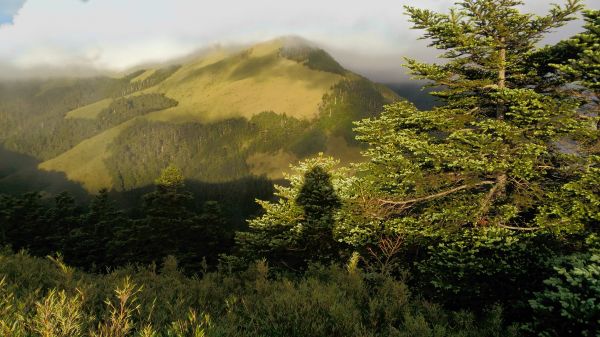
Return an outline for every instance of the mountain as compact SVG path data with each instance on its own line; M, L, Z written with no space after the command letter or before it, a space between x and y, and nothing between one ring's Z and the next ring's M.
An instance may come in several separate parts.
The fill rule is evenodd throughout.
M387 87L370 81L345 69L326 52L298 39L281 38L236 51L217 49L176 65L150 67L119 77L72 78L5 82L0 83L0 141L4 150L0 154L8 161L7 153L24 155L35 161L39 171L63 174L70 181L80 183L89 193L104 188L119 190L130 190L151 184L163 168L170 164L180 167L188 179L206 183L221 183L251 176L266 176L272 179L280 179L290 163L320 152L331 154L345 161L358 160L360 147L355 141L352 126L353 121L376 115L384 104L397 100L399 96ZM10 172L0 177L0 185L23 173L13 166ZM28 163L27 170L31 170L31 159L22 161Z

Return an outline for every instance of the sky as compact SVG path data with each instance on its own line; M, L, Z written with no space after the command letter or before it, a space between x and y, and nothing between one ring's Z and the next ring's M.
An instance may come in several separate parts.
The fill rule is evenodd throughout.
M431 59L433 54L426 48L427 42L416 40L421 33L410 29L402 6L410 3L444 12L457 0L423 0L419 1L399 0L306 0L300 1L278 0L53 0L0 0L0 78L41 75L82 74L109 71L123 71L140 64L165 61L186 55L202 48L218 45L250 44L286 35L302 36L327 50L346 67L381 82L392 82L405 76L401 65L405 56ZM526 0L526 10L542 13L550 7L547 0ZM567 37L578 31L580 23L574 23L552 35L553 41ZM588 7L600 9L600 0L587 0Z

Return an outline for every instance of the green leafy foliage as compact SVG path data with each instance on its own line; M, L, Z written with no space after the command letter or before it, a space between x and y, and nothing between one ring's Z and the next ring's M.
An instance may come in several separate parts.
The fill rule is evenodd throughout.
M579 255L572 257L555 267L555 274L551 277L544 281L545 289L535 294L534 298L529 302L533 311L533 322L528 329L541 336L597 336L600 332L600 304L598 300L600 296L600 255L583 256Z
M370 159L363 169L371 186L372 202L380 204L387 214L404 216L402 224L424 228L436 227L451 230L467 226L487 225L519 227L531 220L531 216L545 200L545 191L561 184L552 174L561 169L558 158L575 160L555 149L557 141L577 132L593 132L577 111L578 103L573 100L546 95L515 81L523 75L518 65L519 61L546 32L565 23L580 7L577 2L570 2L564 8L556 7L545 17L534 17L519 13L515 7L519 1L462 1L449 15L406 7L415 28L426 30L424 37L430 39L434 47L445 50L442 56L449 61L444 64L425 64L409 59L407 66L416 77L429 80L441 90L435 93L447 104L422 112L407 102L401 102L387 106L381 117L364 120L358 124L359 139L370 144L366 154Z
M523 62L536 50L535 44L549 31L568 22L581 7L579 1L568 1L564 7L555 6L547 16L534 16L518 12L519 1L461 1L448 15L406 6L415 28L424 30L433 47L443 50L444 64L427 64L408 59L406 65L416 78L428 80L443 104L428 110L420 110L408 102L390 103L379 117L366 119L357 124L358 139L368 143L365 153L369 161L358 166L359 176L351 182L351 198L339 216L344 240L369 252L381 237L401 237L405 245L395 250L398 259L417 266L415 282L427 285L425 291L450 305L484 308L498 302L514 310L512 316L524 311L523 295L538 290L550 271L547 261L562 250L558 242L572 240L572 247L578 246L577 237L561 238L545 233L544 228L564 230L576 228L575 233L582 234L582 229L596 227L596 161L588 151L570 150L563 144L574 143L585 137L595 138L599 132L581 109L582 99L560 93L564 81L538 87ZM380 262L392 256L382 250L374 259ZM431 248L423 253L424 245Z
M600 89L600 68L598 65L600 62L600 10L588 10L584 12L584 18L585 22L584 27L585 31L562 43L569 46L578 53L572 58L568 58L566 64L559 63L554 65L561 73L565 77L570 80L581 84L593 91L597 94Z
M592 156L587 164L582 168L578 177L565 184L557 191L550 194L549 202L543 208L536 221L558 230L563 230L572 232L589 231L598 232L600 228L600 157L596 156Z
M506 230L487 229L487 230L470 231L443 239L438 243L429 247L427 258L417 263L418 280L424 283L425 290L432 293L433 297L453 307L485 308L491 304L502 302L513 314L525 312L527 294L541 287L543 281L551 272L549 265L557 252L558 240L550 235L519 235Z
M529 66L530 72L529 78L534 79L534 85L547 92L577 99L582 105L581 111L583 116L588 119L589 123L598 129L598 113L600 109L600 93L599 89L600 73L598 69L598 63L600 59L600 25L599 21L600 11L594 10L584 10L583 14L585 22L583 32L559 43L542 49L531 54L524 65L525 69ZM600 139L597 132L580 136L577 140L580 144L579 150L595 154L600 153Z

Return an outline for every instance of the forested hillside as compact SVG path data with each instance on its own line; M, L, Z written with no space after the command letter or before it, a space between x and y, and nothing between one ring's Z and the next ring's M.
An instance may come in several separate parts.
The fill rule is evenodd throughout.
M264 45L243 53L161 71L141 71L130 76L135 84L164 73L167 79L145 92L131 92L123 80L96 80L129 95L73 111L64 120L105 121L106 128L40 167L64 167L68 177L95 177L103 173L115 191L102 190L86 203L79 203L67 192L52 197L36 192L18 195L0 194L0 243L6 247L0 255L0 335L20 337L173 336L600 336L600 10L586 10L580 0L566 0L541 16L524 13L521 0L462 0L445 13L405 6L407 19L440 54L439 64L407 59L405 66L416 79L426 81L437 104L417 105L347 71L321 50ZM203 86L212 93L223 93L228 86L245 87L247 76L266 80L285 70L295 73L320 72L300 98L305 104L296 116L274 109L238 110L239 115L220 118L190 109L191 104L180 101L189 89L211 79L222 84ZM556 44L541 47L541 40L578 17L583 17L582 32ZM252 176L291 161L296 162L273 191L269 178ZM5 178L36 160L14 154L14 165L0 165L0 172ZM223 112L223 96L196 99ZM270 84L256 84L238 97L241 101ZM326 82L327 90L314 106L314 87ZM260 195L255 208L242 209L252 195ZM353 150L362 149L361 160L347 164ZM277 96L273 107L289 106L290 102ZM247 219L247 227L231 219L236 213ZM13 150L8 140L23 129L15 127L4 145ZM252 107L261 106L270 94L255 100ZM14 126L26 121L6 115ZM336 158L343 148L348 158ZM96 171L99 161L106 172ZM114 128L111 121L125 121ZM232 64L244 64L228 72Z
M180 167L187 178L206 183L220 183L248 177L264 175L277 180L290 163L320 152L338 155L348 160L357 158L359 151L352 129L352 121L376 115L384 105L399 99L393 91L347 71L324 51L304 44L279 39L238 52L212 52L182 65L136 71L121 78L96 78L69 80L28 81L2 84L0 88L0 141L6 150L30 156L40 161L40 170L64 173L67 179L80 184L91 193L105 188L123 191L148 186L169 163ZM281 159L274 161L268 158L273 156Z

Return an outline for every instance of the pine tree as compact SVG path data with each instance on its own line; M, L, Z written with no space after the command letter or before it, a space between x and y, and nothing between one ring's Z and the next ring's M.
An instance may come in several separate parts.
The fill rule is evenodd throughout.
M178 248L183 240L185 229L190 227L194 215L191 209L193 202L193 195L185 189L184 177L180 170L173 166L168 166L155 181L155 190L143 196L142 218L132 220L130 225L119 228L110 248L111 254L119 256L119 262L124 263L134 261L144 263L158 262L169 255L177 255Z
M560 71L562 76L571 81L576 82L591 90L596 102L600 99L600 10L587 10L583 12L585 23L583 27L585 31L558 45L560 47L567 46L576 51L576 55L570 57L564 62L557 62L554 66Z
M54 201L54 206L46 210L45 214L41 218L33 240L36 245L32 245L30 249L33 254L38 255L52 254L58 252L64 252L68 236L71 231L79 226L79 211L74 198L67 192L62 192L55 196Z
M89 206L89 210L80 217L80 226L72 230L69 234L68 239L68 243L65 248L65 257L66 261L74 265L90 268L94 266L98 268L112 265L112 259L108 253L109 242L110 243L117 228L129 226L129 222L122 212L117 209L113 201L111 200L107 189L103 189L94 197Z
M335 219L334 217L337 210L341 208L341 202L339 197L338 197L331 181L331 176L322 166L316 166L304 174L304 182L295 201L303 210L304 216L302 223L302 236L301 240L304 247L306 258L310 260L317 260L332 259L336 257L336 248L338 245L334 239L333 230Z
M380 117L364 120L358 124L359 139L370 144L366 154L371 160L363 166L366 186L364 208L372 211L371 218L380 219L386 227L399 231L416 230L423 234L469 227L498 227L514 230L532 230L531 221L547 196L547 191L562 183L557 177L578 154L565 152L557 144L562 140L580 132L588 132L590 126L578 112L578 100L547 94L528 82L528 70L524 63L546 33L572 20L581 7L579 0L569 0L564 7L554 6L548 15L542 16L521 13L518 8L523 2L514 0L461 0L447 15L406 6L406 10L414 27L425 31L424 38L429 39L432 47L443 51L442 56L447 62L440 64L428 64L409 59L406 66L416 78L428 80L444 104L427 111L420 111L407 101L388 105Z
M343 204L342 200L346 200L345 189L349 186L346 170L338 168L339 162L327 157L320 156L304 161L294 168L294 174L288 175L289 186L276 186L277 201L258 201L264 211L263 215L249 221L250 231L236 233L236 243L241 254L247 259L267 258L270 263L276 266L294 269L305 267L308 261L330 262L336 255L340 247L339 240L344 234L340 232L337 216Z
M38 229L42 227L41 221L44 211L41 202L41 197L39 193L28 193L21 196L12 196L4 195L0 196L0 230L2 243L6 245L11 245L13 249L18 250L38 245L37 241L42 239L38 234Z
M201 211L193 217L189 227L184 229L183 236L183 240L178 250L178 258L181 264L184 269L199 271L202 266L202 260L206 262L208 266L212 267L216 265L218 261L218 256L231 248L233 244L233 233L229 228L220 205L215 201L208 201L203 204Z
M182 172L174 166L170 165L162 171L160 176L155 181L155 191L147 194L143 196L144 205L144 209L147 215L151 217L174 219L180 219L189 217L190 213L189 209L191 205L193 198L190 192L185 190L185 184Z

